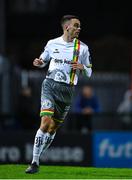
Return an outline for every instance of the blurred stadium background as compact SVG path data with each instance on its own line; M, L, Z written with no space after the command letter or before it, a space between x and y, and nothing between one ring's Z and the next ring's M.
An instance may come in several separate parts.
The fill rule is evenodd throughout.
M45 156L40 157L43 164L50 164L87 166L104 167L132 167L132 122L131 113L129 113L130 120L127 124L122 121L122 115L117 114L117 109L123 98L126 91L131 88L132 68L132 27L131 23L132 15L131 7L129 1L99 0L86 1L64 0L0 0L0 135L1 139L0 144L0 163L30 163L32 156L32 150L33 138L39 125L40 92L41 84L44 78L47 69L37 69L32 66L32 62L34 58L39 56L45 45L48 40L55 37L60 36L62 32L60 24L60 18L65 14L74 14L80 17L82 24L82 30L79 38L89 46L92 58L93 70L93 76L89 79L80 77L81 80L76 88L76 95L85 84L92 84L101 104L101 112L97 114L93 114L92 121L92 127L90 132L80 131L77 127L77 122L83 120L83 115L79 116L79 120L75 114L70 112L62 128L59 130L55 140Z

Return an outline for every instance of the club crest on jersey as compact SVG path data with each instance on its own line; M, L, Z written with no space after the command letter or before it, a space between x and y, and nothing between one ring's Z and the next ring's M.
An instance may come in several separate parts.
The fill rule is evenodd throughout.
M60 50L56 49L52 52L55 53L59 53L59 51Z
M42 108L45 109L46 108L47 109L52 107L52 102L50 100L46 99L44 101L43 99Z

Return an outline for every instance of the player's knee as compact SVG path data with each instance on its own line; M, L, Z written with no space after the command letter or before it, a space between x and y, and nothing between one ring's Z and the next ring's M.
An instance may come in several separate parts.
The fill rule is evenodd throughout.
M48 132L51 134L54 134L56 132L57 128L53 126L51 126L48 128Z
M48 132L48 130L52 121L52 118L49 116L44 116L41 118L41 122L40 129L45 132Z
M48 131L50 134L54 134L57 130L59 128L59 124L54 122L53 120L48 129Z

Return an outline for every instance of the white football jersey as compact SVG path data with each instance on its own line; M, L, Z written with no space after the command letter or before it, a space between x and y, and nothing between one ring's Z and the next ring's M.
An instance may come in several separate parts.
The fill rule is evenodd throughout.
M71 63L73 60L74 43L75 39L74 38L73 42L67 42L63 40L62 36L48 41L47 45L45 46L44 50L40 56L40 58L42 58L44 62L44 66L43 67L49 63L49 68L46 77L47 78L53 79L54 81L68 83L66 84L70 84L70 75L72 70ZM78 63L82 64L84 65L84 69L83 72L86 76L90 77L92 72L90 59L90 55L89 50L87 45L80 41L80 48L79 52ZM75 73L74 79L73 80L73 84L76 85L78 81L78 77L80 72L80 70L76 70Z

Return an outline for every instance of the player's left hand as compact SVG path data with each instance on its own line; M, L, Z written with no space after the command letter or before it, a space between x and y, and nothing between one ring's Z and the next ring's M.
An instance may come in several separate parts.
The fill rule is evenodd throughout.
M79 70L83 70L84 68L83 64L81 64L77 62L71 62L72 69L74 70L79 69Z

